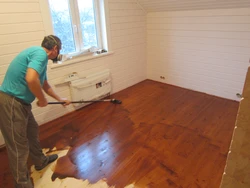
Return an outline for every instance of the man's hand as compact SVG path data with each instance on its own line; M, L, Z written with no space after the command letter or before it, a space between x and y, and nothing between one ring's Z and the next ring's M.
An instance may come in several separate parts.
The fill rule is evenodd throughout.
M65 106L70 104L72 102L66 99L67 98L62 98L55 93L53 89L50 85L47 80L45 80L43 86L44 91L50 96L60 102L63 102L63 104L61 105Z
M65 102L61 105L66 106L68 105L71 104L71 101L67 100L67 98L60 98L59 102Z
M37 105L40 107L44 107L48 105L48 102L46 98L42 99L44 100L39 100L37 101Z

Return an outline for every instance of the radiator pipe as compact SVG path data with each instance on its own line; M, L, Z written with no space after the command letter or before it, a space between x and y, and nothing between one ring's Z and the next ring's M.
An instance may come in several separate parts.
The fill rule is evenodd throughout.
M121 100L113 99L104 99L102 100L92 100L86 101L82 100L78 101L71 101L71 103L83 103L98 102L110 102L114 104L120 104L123 102ZM48 104L63 104L66 102L48 102Z

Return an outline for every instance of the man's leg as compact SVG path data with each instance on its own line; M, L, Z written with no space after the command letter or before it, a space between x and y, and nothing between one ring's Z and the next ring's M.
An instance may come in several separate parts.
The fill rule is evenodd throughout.
M49 164L54 161L58 158L58 155L54 154L56 155L45 156L42 151L40 144L39 137L39 128L37 123L34 117L32 112L30 112L28 121L27 136L29 141L30 149L30 156L33 162L34 162L35 168L36 170L40 170L47 166Z
M27 167L27 161L29 154L29 146L27 136L27 131L26 133L27 128L28 116L27 109L23 107L24 105L17 101L12 97L1 92L0 93L0 126L5 142L8 154L9 163L11 171L13 175L15 182L15 188L32 188L33 186L30 179Z
M27 135L29 141L30 149L30 156L35 166L40 166L45 163L46 163L47 159L47 158L42 151L42 149L40 145L39 136L39 128L37 123L35 119L34 118L33 114L30 110L28 122Z

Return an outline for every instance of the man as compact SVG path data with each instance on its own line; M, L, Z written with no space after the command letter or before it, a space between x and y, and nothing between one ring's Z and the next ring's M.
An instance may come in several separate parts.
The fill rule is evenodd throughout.
M50 96L59 101L65 102L64 105L70 104L70 101L59 97L52 89L47 80L47 64L49 59L56 61L61 48L61 40L57 37L53 35L45 36L41 46L36 46L28 48L19 53L10 64L7 71L0 89L0 128L4 138L7 150L10 167L12 173L15 181L15 187L28 188L33 187L27 167L28 156L30 156L34 163L36 170L40 170L47 166L50 163L56 160L59 156L55 155L45 156L42 151L39 141L38 125L34 118L31 109L31 104L36 97L38 101L37 104L40 107L44 107L48 105L48 102L42 90L43 90Z

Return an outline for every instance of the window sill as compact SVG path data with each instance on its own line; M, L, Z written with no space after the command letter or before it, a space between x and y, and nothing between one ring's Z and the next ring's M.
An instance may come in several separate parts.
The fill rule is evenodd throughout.
M87 55L79 56L61 63L62 64L53 64L49 67L52 69L54 69L65 66L69 66L73 64L78 63L89 60L99 58L110 55L114 53L113 51L110 51L105 53L99 54L95 54Z

